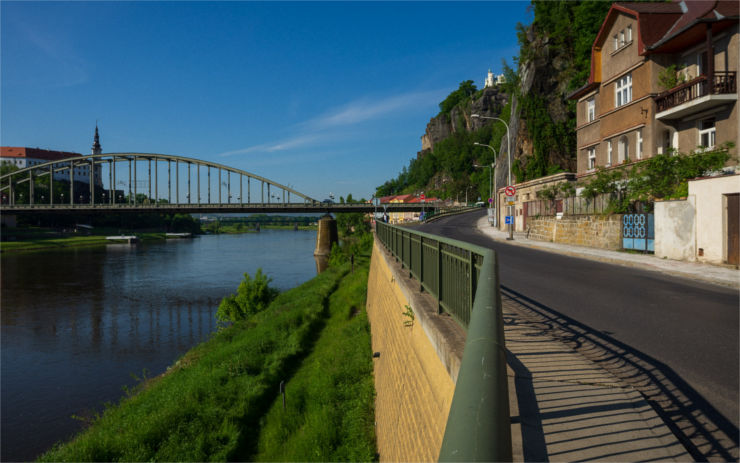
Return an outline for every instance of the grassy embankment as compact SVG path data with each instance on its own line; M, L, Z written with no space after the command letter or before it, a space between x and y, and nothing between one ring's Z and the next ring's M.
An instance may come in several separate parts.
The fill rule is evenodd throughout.
M176 461L237 460L373 460L375 455L374 416L374 397L369 327L364 309L369 258L365 256L356 262L355 272L350 274L348 265L335 266L299 287L280 294L266 310L220 331L210 340L192 349L165 374L142 385L139 393L106 410L90 427L69 443L59 445L41 457L41 461L137 461L160 460ZM281 380L286 382L287 408L283 410L279 387Z
M0 242L0 252L4 253L8 252L29 251L56 249L71 247L77 247L98 246L112 243L108 239L107 241L106 236L117 235L117 232L108 234L82 235L47 237L40 236L32 238L27 238L17 241L6 241ZM136 232L135 235L142 241L156 241L165 239L165 233L147 232Z

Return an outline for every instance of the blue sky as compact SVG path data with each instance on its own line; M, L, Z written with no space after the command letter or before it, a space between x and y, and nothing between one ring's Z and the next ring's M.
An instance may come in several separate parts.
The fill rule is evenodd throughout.
M97 119L103 152L147 152L173 154L209 160L245 170L291 186L313 198L324 199L330 194L370 198L376 187L397 174L420 149L420 139L430 118L438 113L438 104L464 80L473 79L480 89L488 69L500 73L502 58L510 62L518 52L515 25L532 21L527 2L326 2L0 2L1 63L0 68L0 145L23 146L89 153Z

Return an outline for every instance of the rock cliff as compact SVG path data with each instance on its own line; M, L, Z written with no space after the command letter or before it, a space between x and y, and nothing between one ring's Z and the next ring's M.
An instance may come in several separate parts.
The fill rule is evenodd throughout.
M479 97L474 97L465 103L455 106L449 114L442 113L430 119L425 132L421 139L422 150L417 153L417 159L422 157L432 151L435 144L447 138L452 134L462 130L471 132L478 129L490 121L480 119L471 118L472 113L492 117L498 117L509 99L499 86L485 88L479 92Z

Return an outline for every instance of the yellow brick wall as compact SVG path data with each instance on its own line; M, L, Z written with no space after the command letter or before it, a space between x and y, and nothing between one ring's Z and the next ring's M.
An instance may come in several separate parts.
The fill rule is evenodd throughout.
M403 323L409 319L403 313L408 302L401 291L375 242L368 283L367 310L371 326L372 350L380 353L380 357L373 360L376 392L376 433L380 461L436 461L441 444L454 390L454 384L421 326L405 327Z

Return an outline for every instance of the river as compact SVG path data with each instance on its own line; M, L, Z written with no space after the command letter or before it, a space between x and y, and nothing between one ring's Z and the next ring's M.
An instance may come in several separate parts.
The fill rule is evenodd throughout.
M283 290L297 286L317 274L313 253L316 231L264 230L260 233L233 235L208 235L189 240L170 240L151 244L123 245L6 255L2 255L0 306L1 334L1 461L31 460L59 441L69 438L108 403L116 403L125 393L123 388L135 385L137 378L157 376L194 345L208 338L216 328L215 312L222 297L235 292L244 272L252 274L260 267L273 279L273 285Z

